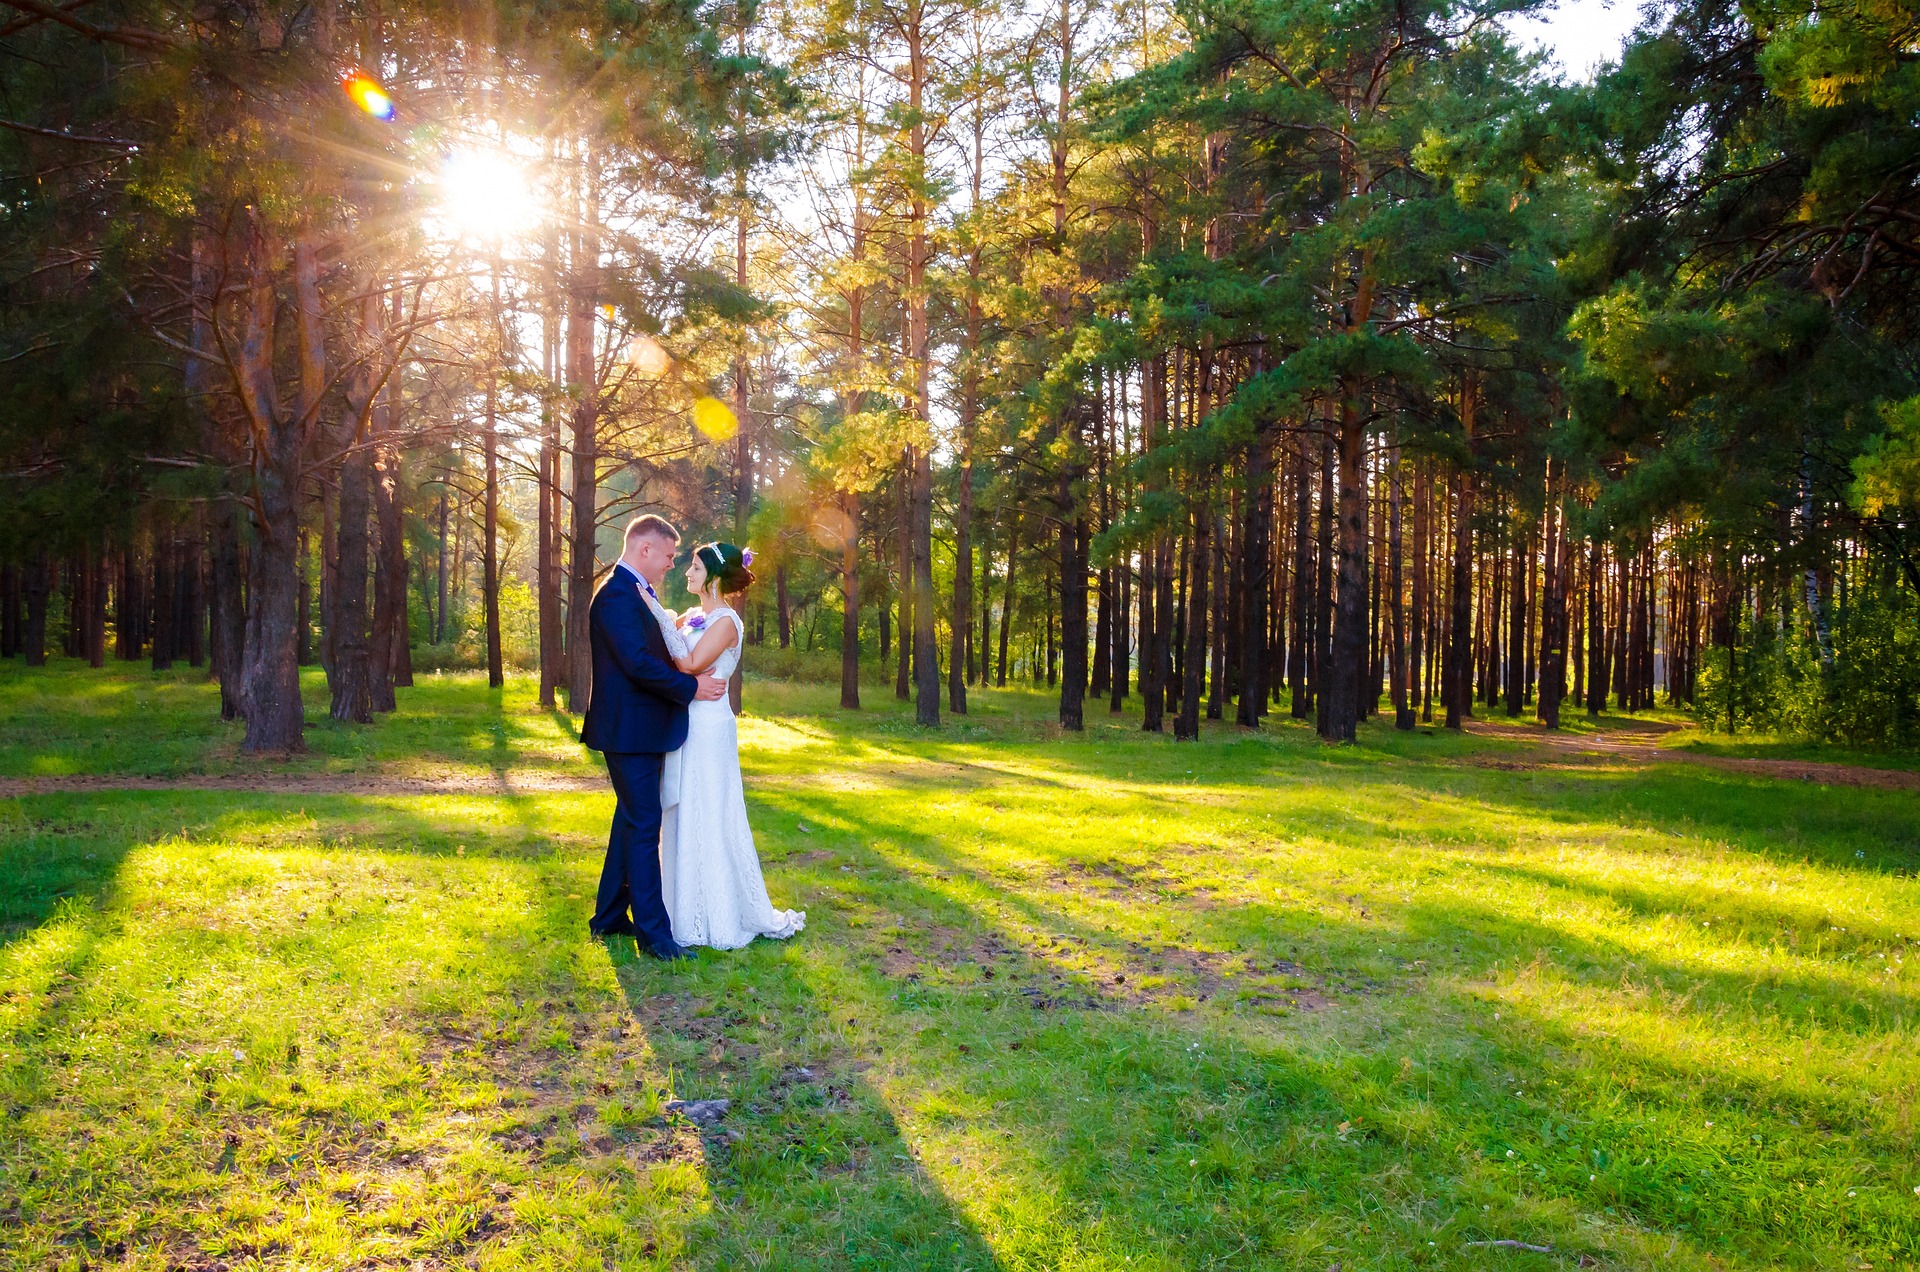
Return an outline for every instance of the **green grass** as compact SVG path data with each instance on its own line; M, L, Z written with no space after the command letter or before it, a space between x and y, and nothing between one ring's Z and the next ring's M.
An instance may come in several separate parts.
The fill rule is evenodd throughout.
M1784 783L1682 763L1533 767L1518 743L1365 727L1358 746L1327 750L1291 723L1179 745L1097 712L1085 737L1062 737L1036 692L976 694L976 714L929 734L880 689L857 717L835 712L830 688L756 683L742 724L750 802L773 897L810 913L802 937L668 968L586 939L584 925L612 801L606 796L364 796L167 791L42 794L0 804L0 1265L20 1268L673 1267L724 1268L1913 1268L1920 1257L1920 800L1906 793ZM212 722L213 692L183 676L0 669L0 773L226 771L238 730ZM532 767L593 771L521 681L499 696L453 676L402 693L402 713L365 729L318 727L301 770L405 773ZM734 1100L710 1132L662 1115L668 1097ZM1501 1238L1554 1246L1550 1255L1469 1245Z

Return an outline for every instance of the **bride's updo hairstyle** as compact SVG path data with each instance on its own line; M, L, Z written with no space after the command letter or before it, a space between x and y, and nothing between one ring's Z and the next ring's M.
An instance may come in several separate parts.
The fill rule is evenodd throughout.
M696 554L706 568L709 579L718 583L721 595L734 595L743 593L756 581L750 566L753 554L750 549L743 549L733 544L715 541L696 548Z

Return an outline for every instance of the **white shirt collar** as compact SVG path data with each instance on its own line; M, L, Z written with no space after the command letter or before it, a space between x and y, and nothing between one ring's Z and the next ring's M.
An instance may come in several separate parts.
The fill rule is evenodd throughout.
M643 595L651 599L658 599L653 587L641 574L622 559L616 561L616 568L626 571L634 580Z

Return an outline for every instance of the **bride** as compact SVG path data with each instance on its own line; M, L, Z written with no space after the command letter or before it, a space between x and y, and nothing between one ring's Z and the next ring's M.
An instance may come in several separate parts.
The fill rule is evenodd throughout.
M690 704L688 736L675 764L669 761L663 780L661 851L662 890L676 943L735 950L761 935L785 940L805 927L805 912L775 909L768 896L747 817L739 762L737 726L729 701L725 698ZM696 548L686 574L687 586L702 602L699 611L689 610L673 631L664 630L676 665L684 672L730 678L739 663L744 634L741 617L722 599L742 596L753 581L750 551L716 541Z

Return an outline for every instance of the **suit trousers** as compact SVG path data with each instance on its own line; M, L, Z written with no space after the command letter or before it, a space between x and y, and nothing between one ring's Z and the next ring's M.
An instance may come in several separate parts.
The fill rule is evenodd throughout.
M630 931L656 951L669 951L675 946L662 891L660 864L661 803L660 792L664 755L657 753L607 753L603 753L617 801L597 896L596 913L589 927L597 935Z

